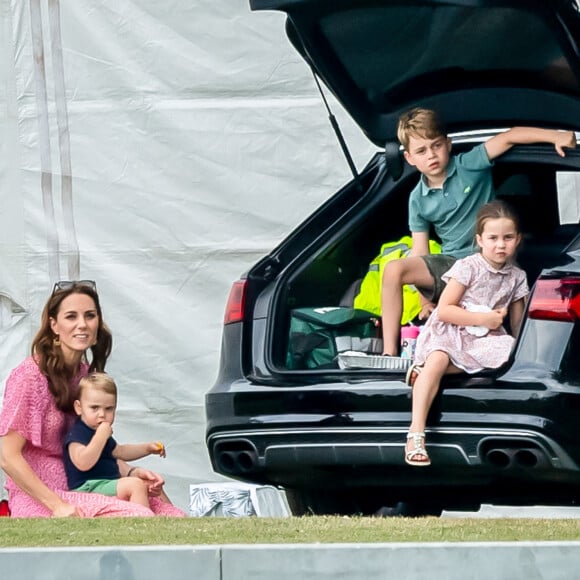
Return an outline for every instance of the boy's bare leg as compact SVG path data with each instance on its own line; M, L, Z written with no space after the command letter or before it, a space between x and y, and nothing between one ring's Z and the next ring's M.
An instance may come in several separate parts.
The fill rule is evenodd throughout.
M149 508L150 506L148 496L148 491L146 483L142 480L136 477L121 477L117 483L117 498L139 504Z
M408 284L416 285L425 288L433 287L434 281L422 257L417 256L395 260L386 264L383 274L381 297L383 345L383 355L398 356L400 347L399 333L403 307L403 285Z

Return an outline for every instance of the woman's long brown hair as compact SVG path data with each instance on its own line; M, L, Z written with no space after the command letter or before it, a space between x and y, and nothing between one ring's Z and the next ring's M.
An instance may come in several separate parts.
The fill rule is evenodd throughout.
M55 400L56 406L64 412L72 412L74 396L71 392L71 381L78 369L69 368L65 363L61 348L53 343L56 337L51 328L51 319L56 319L63 301L72 294L87 294L94 302L98 316L97 343L90 347L92 356L90 362L86 357L86 351L84 360L89 362L89 371L103 372L112 348L112 335L103 320L98 294L95 289L83 284L73 284L72 286L62 290L58 289L53 292L42 311L41 325L32 343L31 350L41 371L48 379L49 389Z

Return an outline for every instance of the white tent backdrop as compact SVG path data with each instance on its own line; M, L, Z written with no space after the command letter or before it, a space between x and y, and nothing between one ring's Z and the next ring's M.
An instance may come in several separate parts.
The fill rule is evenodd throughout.
M281 13L251 13L247 0L193 0L0 0L0 395L10 370L27 355L47 296L57 279L96 279L106 320L114 335L114 350L107 369L119 384L120 396L114 435L122 442L160 439L167 445L168 459L146 458L141 463L166 475L168 493L179 507L187 509L189 484L221 480L211 469L204 442L204 394L214 382L218 363L224 305L232 281L277 244L297 224L351 177L309 70L286 40ZM330 99L359 169L374 151L352 120Z

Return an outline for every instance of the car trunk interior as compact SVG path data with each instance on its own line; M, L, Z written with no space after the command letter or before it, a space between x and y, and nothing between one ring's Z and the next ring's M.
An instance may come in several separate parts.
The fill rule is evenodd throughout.
M287 349L290 315L292 309L306 307L352 306L352 285L365 276L370 263L378 254L383 243L394 241L408 234L407 203L409 193L417 182L417 173L407 168L395 184L389 176L379 179L380 183L361 197L347 226L341 225L338 233L332 225L308 262L301 258L300 269L290 267L278 292L275 324L278 331L274 335L279 338L272 346L273 361L280 369L284 368ZM515 150L495 161L493 173L497 197L510 203L520 217L523 241L518 252L518 264L527 272L530 289L542 269L564 263L562 252L578 234L578 224L560 225L556 179L557 171L575 171L570 156L561 161L552 154L523 155L521 150Z

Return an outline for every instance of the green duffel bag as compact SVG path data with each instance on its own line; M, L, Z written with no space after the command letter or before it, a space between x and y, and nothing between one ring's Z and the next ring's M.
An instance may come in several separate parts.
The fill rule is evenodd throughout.
M299 308L291 311L290 327L286 365L289 370L338 368L338 354L347 351L354 351L375 354L382 354L382 342L380 328L380 319L375 315L364 310L346 307L320 307L316 308Z

